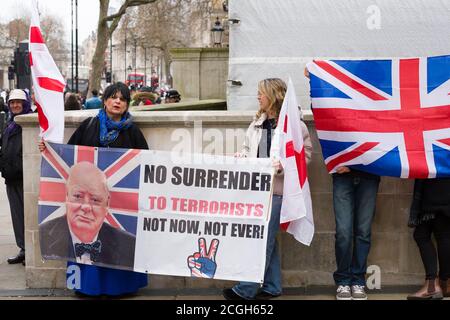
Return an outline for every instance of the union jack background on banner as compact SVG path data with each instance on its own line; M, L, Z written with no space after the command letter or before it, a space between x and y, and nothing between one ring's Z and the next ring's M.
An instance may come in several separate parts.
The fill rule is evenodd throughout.
M140 168L140 150L111 148L98 148L82 146L47 143L47 148L42 154L40 189L38 217L39 224L61 216L66 213L66 183L71 167L77 163L86 161L94 164L105 173L110 193L109 213L105 220L111 225L136 235L139 192Z
M383 60L317 60L307 65L310 74L311 94L314 118L328 172L333 173L341 165L380 175L408 178L429 178L450 176L450 55L437 57Z

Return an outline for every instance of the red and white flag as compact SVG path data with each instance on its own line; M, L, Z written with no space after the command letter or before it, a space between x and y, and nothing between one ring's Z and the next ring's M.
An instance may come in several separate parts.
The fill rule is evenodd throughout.
M38 110L39 123L41 131L40 136L47 141L58 143L62 143L64 136L64 101L63 96L65 85L65 81L48 50L41 32L37 3L33 0L32 11L32 16L29 35L29 55L35 99L35 103Z
M284 180L283 199L281 211L280 222L283 228L289 233L293 235L295 239L304 244L309 246L312 240L314 233L314 225L311 196L307 174L307 169L305 151L297 100L293 84L291 79L289 79L288 87L279 116L274 142L280 144L274 148L274 157L280 160L284 169Z

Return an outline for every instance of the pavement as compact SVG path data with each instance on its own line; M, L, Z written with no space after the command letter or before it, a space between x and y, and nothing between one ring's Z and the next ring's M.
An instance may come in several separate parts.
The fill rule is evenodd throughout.
M1 178L0 185L0 300L79 300L80 298L74 295L71 290L57 289L30 289L26 287L25 276L25 267L20 264L10 265L6 261L8 257L16 255L18 251L15 241L10 214L9 206L5 186ZM126 300L208 300L223 300L222 294L220 289L183 289L179 290L171 289L158 289L144 288L136 295L120 298ZM273 300L334 300L334 287L310 287L308 288L286 288L283 295ZM383 290L375 290L369 293L369 300L405 300L407 293L412 292L418 288L414 287L402 287L400 288L383 288Z
M0 178L0 297L2 291L17 290L26 290L25 275L25 268L22 264L10 265L6 262L7 258L17 254L19 250L16 245L10 213L9 204L6 192L6 187L3 179Z

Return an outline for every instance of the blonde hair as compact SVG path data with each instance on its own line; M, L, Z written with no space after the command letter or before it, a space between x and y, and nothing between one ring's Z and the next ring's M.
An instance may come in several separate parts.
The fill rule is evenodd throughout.
M260 108L256 114L256 118L258 118L264 113L274 113L277 119L279 115L286 92L287 88L286 83L282 80L278 78L268 78L259 82L258 87L258 92L266 96L269 102L269 106L267 110L263 110Z

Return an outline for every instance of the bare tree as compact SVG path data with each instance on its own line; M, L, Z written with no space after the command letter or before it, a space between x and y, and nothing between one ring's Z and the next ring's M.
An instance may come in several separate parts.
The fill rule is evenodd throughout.
M134 34L145 47L159 49L163 57L165 73L167 78L167 82L172 86L172 77L170 73L170 67L171 61L170 49L176 47L184 47L191 46L197 42L199 46L202 42L197 39L207 27L208 20L212 9L211 0L166 0L139 8L136 17L136 24Z
M0 65L9 65L13 57L13 53L15 46L16 48L16 43L9 36L9 29L7 24L0 24Z
M134 7L155 2L158 0L125 0L116 13L110 14L108 15L110 0L99 0L100 10L97 31L97 42L95 52L91 63L92 69L89 82L89 94L94 89L99 89L100 85L103 68L103 62L109 39L111 35L117 27L122 17L126 12L128 8ZM108 21L111 24L108 26Z
M21 17L23 18L17 18L4 25L0 26L0 37L2 44L0 45L0 49L6 49L8 50L1 50L5 52L10 49L11 53L2 53L10 58L13 54L13 50L18 47L18 46L21 41L28 40L30 22L29 18ZM41 17L42 22L41 24L41 28L44 39L50 52L54 57L60 53L65 51L66 47L65 43L60 39L64 39L64 29L62 21L59 17L47 14L47 15ZM0 57L1 60L6 60L2 57Z
M62 71L63 65L67 59L67 44L61 39L65 39L65 33L63 24L62 20L58 17L49 15L46 15L41 17L41 28L43 36L47 46L59 69Z
M24 18L17 18L13 20L11 20L8 24L8 33L9 39L10 39L14 42L16 46L22 41L28 39L28 35L29 31L30 21Z
M48 48L51 53L56 53L56 52L66 48L65 42L61 40L65 38L63 22L59 19L53 16L48 16L48 15L42 18L41 28L43 36Z

